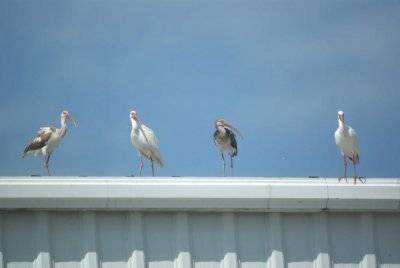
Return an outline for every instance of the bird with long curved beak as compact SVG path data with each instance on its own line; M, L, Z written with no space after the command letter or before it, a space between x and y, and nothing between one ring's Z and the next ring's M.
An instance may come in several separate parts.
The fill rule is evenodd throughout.
M158 140L154 133L151 129L146 126L142 124L140 119L135 111L131 111L130 114L131 124L132 122L131 139L132 143L138 152L140 161L139 172L140 176L142 176L143 163L142 156L150 160L151 166L152 176L154 176L154 162L161 167L163 167L163 161Z
M354 172L354 184L356 184L357 179L363 183L362 177L357 176L356 169L356 164L359 164L360 154L359 146L358 144L356 131L350 126L344 124L344 112L339 110L338 115L338 128L335 132L335 141L343 157L344 171L344 175L339 178L339 183L343 178L347 181L347 162L346 157L352 161Z
M66 134L67 130L67 126L66 121L68 119L73 123L75 127L77 127L77 123L68 111L63 111L60 116L61 120L61 128L47 127L43 127L37 132L38 134L32 141L25 149L22 158L26 157L26 156L31 154L35 156L45 156L45 160L44 165L46 171L49 176L51 175L49 169L49 163L50 157L52 153L59 144Z
M229 123L223 119L217 119L215 122L216 131L214 133L214 142L218 149L220 150L222 159L222 176L225 176L225 168L226 164L224 154L224 152L228 152L231 158L231 176L235 175L234 174L233 157L237 156L238 152L237 143L234 132L236 132L242 139L243 137L237 128Z

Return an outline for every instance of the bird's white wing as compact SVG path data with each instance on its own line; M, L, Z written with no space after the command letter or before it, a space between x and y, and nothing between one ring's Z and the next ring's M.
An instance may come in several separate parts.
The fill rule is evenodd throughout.
M160 148L158 140L154 133L151 129L144 125L141 125L145 138L146 141L151 154L151 158L160 166L163 167L163 159L160 150Z
M354 152L357 156L358 159L359 157L360 151L359 152L359 147L358 143L357 134L355 130L349 126L348 125L349 130L350 131L348 131L351 142L351 145ZM357 161L355 162L358 162L358 160L357 158Z
M39 134L44 134L50 132L52 132L52 128L50 127L42 127L36 132Z

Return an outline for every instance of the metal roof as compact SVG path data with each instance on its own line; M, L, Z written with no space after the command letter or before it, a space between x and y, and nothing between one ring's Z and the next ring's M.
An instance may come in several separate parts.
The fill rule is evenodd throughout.
M61 268L145 268L256 268L326 268L400 268L400 209L400 179L369 179L366 184L338 183L336 179L272 178L186 178L83 177L0 177L0 268L50 267Z
M165 177L148 178L128 177L0 177L0 209L22 209L133 209L205 210L291 211L392 211L396 212L400 211L400 179L368 179L366 184L338 183L337 179L271 178L213 178L207 177L201 178L181 177L177 178Z

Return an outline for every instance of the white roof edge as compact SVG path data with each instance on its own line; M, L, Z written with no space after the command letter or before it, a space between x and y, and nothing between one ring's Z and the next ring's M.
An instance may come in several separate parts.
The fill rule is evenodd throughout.
M307 211L311 212L322 211L367 211L400 212L400 178L389 179L383 178L367 179L367 183L354 185L353 181L338 183L337 179L325 178L284 178L242 177L230 178L208 177L159 177L153 178L141 177L0 177L0 209L55 209L78 210L96 209L101 210L107 209L118 210L167 210L214 211L226 210L241 211Z

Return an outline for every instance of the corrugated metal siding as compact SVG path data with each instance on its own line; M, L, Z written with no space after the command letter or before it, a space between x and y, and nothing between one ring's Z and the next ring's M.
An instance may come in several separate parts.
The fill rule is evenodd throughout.
M241 267L245 268L268 267L400 267L400 213L356 212L285 213L273 212L188 212L114 211L10 211L2 210L0 214L0 267L101 267L105 268L124 267L169 267L174 268L193 267L197 268L224 267Z

